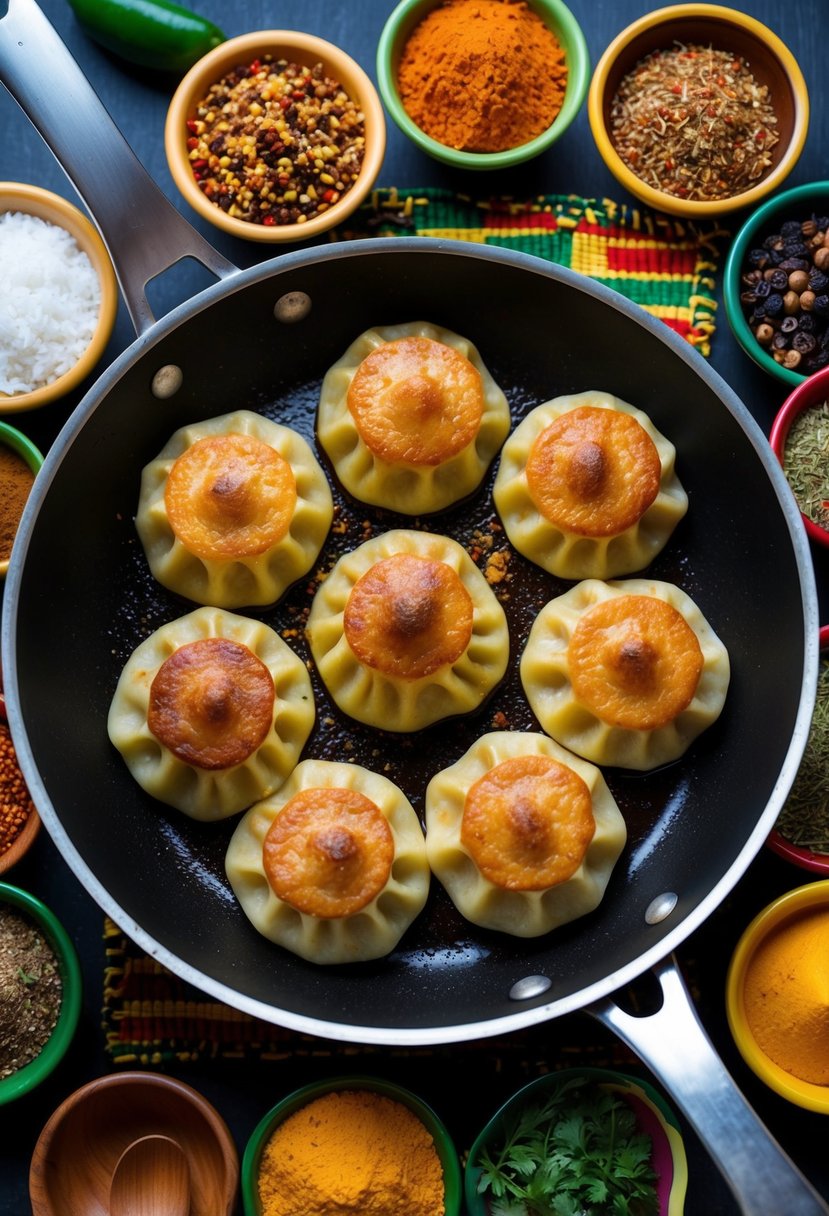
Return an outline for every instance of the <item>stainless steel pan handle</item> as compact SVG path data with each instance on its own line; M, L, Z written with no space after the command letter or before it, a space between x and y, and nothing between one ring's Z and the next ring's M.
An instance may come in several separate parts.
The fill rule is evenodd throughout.
M136 332L141 334L155 322L144 291L149 281L184 257L192 257L221 279L237 272L237 268L215 250L176 210L139 162L50 22L32 0L8 0L7 12L0 20L0 78L50 147L97 223L108 249Z
M705 1144L744 1213L754 1216L810 1216L829 1212L829 1207L788 1157L745 1100L718 1055L699 1020L686 987L674 962L668 959L653 970L662 991L662 1003L657 1012L640 1017L628 1014L610 999L588 1007L588 1011L626 1042L662 1081Z

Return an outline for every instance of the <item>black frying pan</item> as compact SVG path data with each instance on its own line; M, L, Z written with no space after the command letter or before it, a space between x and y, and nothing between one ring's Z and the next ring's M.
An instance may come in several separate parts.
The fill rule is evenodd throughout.
M611 992L666 957L720 903L761 847L794 777L809 726L817 669L817 603L804 531L782 474L748 412L698 355L634 305L572 273L514 253L430 240L356 242L293 254L239 273L179 217L145 176L32 0L14 0L0 26L0 74L55 150L99 221L140 336L81 402L51 450L25 514L7 578L2 655L10 720L23 769L48 829L82 883L123 929L153 956L212 995L261 1018L329 1037L389 1044L429 1044L497 1034L585 1007L617 1029L661 1077L711 1148L748 1212L829 1211L773 1144L747 1140L758 1131L697 1024L676 971L662 963L663 1009L639 1025L609 1001ZM628 822L629 842L598 911L546 937L528 942L478 931L460 919L436 882L426 911L387 960L355 967L317 968L260 938L240 911L223 874L223 854L235 822L197 824L144 796L106 737L106 714L121 667L135 645L157 626L194 607L155 585L132 526L140 472L178 426L244 406L294 426L312 440L317 391L324 371L365 327L423 318L470 336L507 393L515 418L552 395L603 388L641 407L675 443L691 509L649 574L681 585L694 598L728 647L733 675L724 713L682 760L654 774L606 773ZM379 734L346 722L316 680L318 723L305 754L336 757L376 766L376 748L419 810L430 773L452 761L503 711L513 729L539 729L519 689L514 665L536 610L564 587L515 555L508 605L514 661L506 681L480 713L411 738ZM206 263L222 281L154 324L143 293L146 279L187 252ZM493 520L490 478L470 502L423 523L466 542ZM337 491L349 530L325 548L323 566L360 540L364 517L379 531L411 521L358 507ZM276 627L293 621L308 599L301 585L274 609L255 613ZM168 364L182 369L182 387L169 399L153 394L153 375ZM291 292L307 298L311 311L288 324L279 303Z

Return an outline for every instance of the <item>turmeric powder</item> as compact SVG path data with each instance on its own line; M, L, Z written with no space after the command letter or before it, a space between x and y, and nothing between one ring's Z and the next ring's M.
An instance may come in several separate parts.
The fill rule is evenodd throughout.
M402 102L411 119L430 137L451 148L475 152L500 152L533 140L553 123L563 104L567 78L565 54L554 34L523 0L445 0L421 19L404 45L398 69L398 86Z
M747 967L743 995L746 1018L756 1043L771 1060L792 1076L819 1085L829 1085L829 908L805 909L786 920L761 943Z
M263 1216L443 1216L445 1210L443 1170L433 1139L419 1117L404 1104L369 1089L334 1090L300 1108L279 1125L263 1149L257 1181Z

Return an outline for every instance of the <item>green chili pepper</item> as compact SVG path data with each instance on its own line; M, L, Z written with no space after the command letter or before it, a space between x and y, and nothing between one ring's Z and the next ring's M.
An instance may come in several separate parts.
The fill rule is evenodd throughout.
M81 27L88 36L113 53L134 64L163 71L184 72L208 51L226 40L226 35L210 21L168 0L68 0Z

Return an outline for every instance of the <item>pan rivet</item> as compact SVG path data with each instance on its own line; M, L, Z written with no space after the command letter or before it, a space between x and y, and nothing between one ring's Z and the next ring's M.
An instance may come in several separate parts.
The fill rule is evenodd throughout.
M550 988L552 982L548 977L540 975L533 975L525 977L514 984L509 991L509 998L515 1000L524 1000L542 994Z
M160 368L153 377L151 384L151 391L156 398L164 400L170 398L181 388L183 381L183 372L177 365L169 364Z
M277 320L283 323L290 324L303 320L309 314L312 305L310 296L306 293L301 291L292 291L281 296L277 301L274 307L274 314Z
M659 923L667 917L674 909L678 900L678 896L672 892L666 892L653 899L646 909L645 916L646 923L651 924L655 924Z

